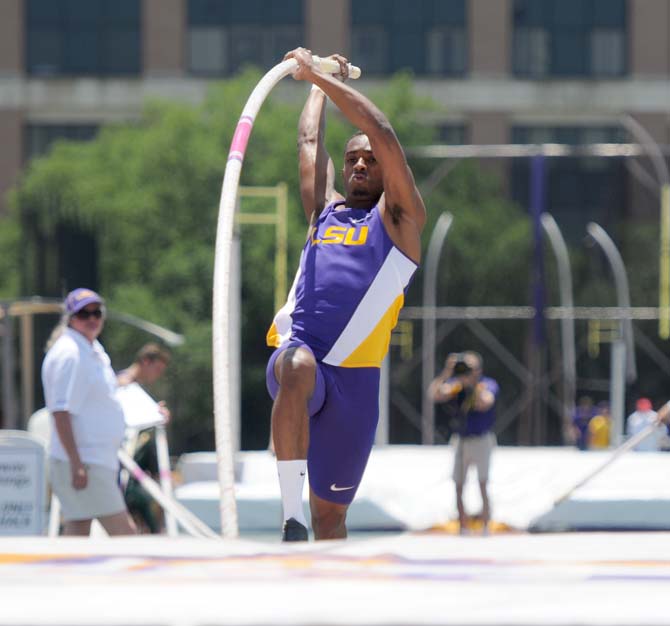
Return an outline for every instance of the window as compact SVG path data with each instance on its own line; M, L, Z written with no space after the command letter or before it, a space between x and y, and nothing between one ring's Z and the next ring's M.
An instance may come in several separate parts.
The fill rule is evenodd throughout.
M558 157L546 159L546 210L554 215L559 222L566 238L576 242L585 235L586 224L590 221L596 221L604 226L618 220L625 212L626 185L625 164L623 159L590 157ZM512 129L512 143L559 143L573 145L596 143L620 143L625 141L625 134L620 127L610 126L584 127L566 126L519 126ZM513 159L512 174L512 197L524 207L529 207L530 159Z
M353 63L361 66L367 75L386 74L405 69L421 75L462 76L467 70L466 0L415 0L411 2L396 0L358 0L351 3L351 58Z
M189 68L191 73L201 75L226 75L234 73L248 63L264 68L269 68L280 62L286 51L303 44L302 0L287 0L280 3L269 0L228 0L224 2L216 0L189 0L188 9L189 39Z
M24 140L24 152L25 160L28 161L32 158L46 154L55 141L59 140L86 141L94 138L99 129L99 125L87 124L30 124L25 127Z
M65 219L56 219L54 230L43 231L39 220L35 219L30 207L23 207L21 226L26 247L25 263L22 267L22 282L28 292L50 295L59 295L63 290L63 280L66 285L78 285L83 284L95 287L98 283L98 256L95 236L87 227ZM29 124L24 127L24 161L27 162L48 152L55 142L60 140L85 141L93 139L99 130L99 126L92 124Z
M141 65L140 24L140 0L26 0L26 47L27 73L36 76L70 76L74 75L101 76L139 75Z
M191 69L203 74L221 74L228 65L228 57L227 53L228 47L227 38L227 34L222 28L208 27L199 28L193 27L189 32L190 62Z
M431 74L444 75L463 75L466 67L466 39L464 29L451 26L437 26L428 31L427 66L427 72Z
M623 34L617 30L601 28L603 29L594 29L591 34L590 42L591 52L591 64L594 74L605 77L608 76L617 76L621 74L621 69L625 63L625 44Z
M513 44L513 65L517 73L531 77L541 77L547 72L549 54L548 45L548 37L546 31L540 28L525 27L519 29L515 33Z
M554 77L620 77L626 73L626 0L515 0L513 19L514 28L512 61L514 73L518 76L531 78Z
M388 58L387 31L382 27L373 25L365 29L353 29L351 35L351 41L352 57L355 65L359 65L365 71L366 75L382 74L387 72Z
M439 125L437 131L438 141L443 144L452 145L463 145L466 143L467 129L465 125L453 123L445 123Z

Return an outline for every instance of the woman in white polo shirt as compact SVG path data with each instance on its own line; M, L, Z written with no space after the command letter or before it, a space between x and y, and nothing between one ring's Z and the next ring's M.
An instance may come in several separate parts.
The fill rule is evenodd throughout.
M127 511L118 483L118 463L117 452L123 441L125 428L123 411L115 396L116 378L109 357L97 339L103 328L105 312L103 299L90 289L78 288L69 293L65 300L63 317L53 332L47 346L47 353L42 366L42 376L46 405L52 417L50 448L50 469L52 489L60 500L66 535L89 535L92 519L97 519L110 535L136 534L135 526Z

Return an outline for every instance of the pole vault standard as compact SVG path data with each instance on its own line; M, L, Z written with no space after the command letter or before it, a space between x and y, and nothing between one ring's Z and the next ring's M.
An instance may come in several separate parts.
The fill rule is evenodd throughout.
M268 71L253 90L241 114L232 140L225 170L219 206L215 252L213 295L213 375L215 431L218 477L221 492L220 501L221 527L223 538L233 538L238 536L238 524L234 488L234 447L232 437L232 423L230 397L232 375L231 368L240 364L232 364L228 346L228 339L232 331L229 307L232 257L231 253L236 201L242 165L251 131L260 107L274 86L283 78L295 70L297 63L293 58L278 64ZM341 69L336 61L315 56L314 61L324 72L335 73ZM358 78L361 70L354 66L349 66L350 78Z
M561 320L562 362L563 368L563 412L564 428L567 429L574 404L576 389L576 365L574 319L566 317ZM557 265L560 300L561 306L569 309L573 308L572 281L568 250L560 230L553 217L548 213L543 213L540 218L554 253Z
M618 338L611 343L611 376L610 407L612 418L612 432L614 436L614 443L618 445L621 441L624 431L624 409L626 381L634 382L637 377L637 372L635 363L634 342L631 318L619 320ZM624 308L630 307L629 285L625 265L621 256L616 246L604 229L595 222L590 222L587 226L587 231L592 239L601 247L611 267L614 278L617 296L618 306Z
M432 445L435 441L435 412L433 399L428 396L428 388L435 375L436 319L433 315L423 318L422 350L422 445ZM426 257L425 270L423 282L423 309L434 309L436 305L436 285L439 260L445 240L453 220L452 214L446 212L441 214L437 221L431 236Z

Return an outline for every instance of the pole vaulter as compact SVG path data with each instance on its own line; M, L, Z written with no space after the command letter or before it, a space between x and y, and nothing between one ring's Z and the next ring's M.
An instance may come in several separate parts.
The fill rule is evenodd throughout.
M232 140L225 170L219 206L215 252L213 299L213 375L215 431L218 477L220 488L221 533L224 538L234 538L238 536L237 511L234 490L234 447L232 439L231 382L231 366L228 339L231 334L231 321L228 303L230 299L230 276L232 261L231 253L236 201L243 160L255 119L262 104L272 89L278 82L296 69L298 63L293 59L289 59L276 65L264 75L252 92L241 114ZM322 71L336 73L341 69L336 61L313 56ZM360 77L360 68L349 65L349 75L352 79Z

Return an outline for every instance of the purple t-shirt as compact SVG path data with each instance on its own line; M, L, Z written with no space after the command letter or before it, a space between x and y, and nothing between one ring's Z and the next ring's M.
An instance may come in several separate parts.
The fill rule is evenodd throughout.
M495 422L495 400L493 406L486 411L478 411L472 410L467 413L467 418L465 430L462 434L465 436L477 436L493 430L493 426ZM492 393L497 401L497 397L499 390L498 384L493 378L483 376L478 383L484 385L486 389Z

